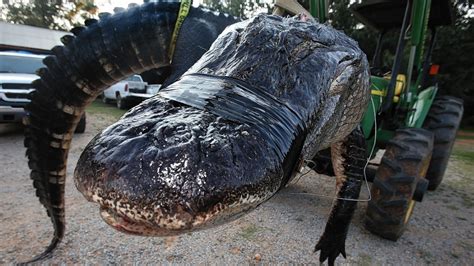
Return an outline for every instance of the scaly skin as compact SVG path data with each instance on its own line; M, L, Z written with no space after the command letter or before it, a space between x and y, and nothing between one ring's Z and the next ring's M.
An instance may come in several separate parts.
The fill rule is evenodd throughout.
M234 219L268 199L292 177L302 160L312 158L317 151L342 141L360 121L368 100L368 84L367 61L355 42L343 34L327 26L315 23L264 15L234 26L220 35L209 51L178 81L167 88L164 92L134 108L92 140L82 154L75 172L75 184L88 200L99 203L104 220L117 229L128 233L144 235L174 235L219 224ZM129 57L109 65L92 60L101 50L93 50L94 56L71 56L71 47L65 55L66 70L55 75L66 80L83 79L93 97L73 98L82 105L64 135L69 137L85 105L105 87L103 72L120 73L124 76L156 66L156 61L144 58L137 60L137 55L145 54L152 45L135 43ZM50 163L53 170L65 165L68 147L46 142L44 150L31 149L40 139L29 143L30 161L42 154L60 151L61 158L51 162L44 160L43 164ZM51 117L41 131L33 131L32 136L54 132L56 119L65 111L56 111L55 105L50 105L57 117ZM47 86L34 97L42 98L60 90ZM83 71L76 75L67 75L68 65L78 69L88 66L91 71ZM40 176L41 184L49 185L50 171ZM51 199L43 195L39 198L47 207ZM40 101L33 99L32 107L44 108ZM32 115L44 119L49 115L34 111ZM48 187L51 192L61 191L65 186ZM87 40L87 30L77 37L81 40ZM126 60L130 60L132 67L124 69ZM30 123L30 133L39 123ZM65 222L62 216L52 221ZM118 46L130 47L125 41ZM49 80L44 74L41 82ZM155 62L149 66L143 62ZM81 82L70 82L77 86Z
M249 21L233 25L216 40L210 50L179 80L151 99L131 110L119 121L102 132L87 146L78 163L75 174L76 186L88 200L99 203L104 220L117 229L131 234L161 236L180 234L229 221L262 203L288 182L303 159L312 158L317 151L329 145L342 142L358 123L366 106L368 98L366 60L354 42L332 28L311 22L261 15ZM344 240L355 203L335 204L335 222ZM339 179L341 193L345 195L346 186L352 183L352 179ZM322 241L338 233L329 225ZM333 261L335 257L331 254L329 258ZM341 151L337 157L346 153Z

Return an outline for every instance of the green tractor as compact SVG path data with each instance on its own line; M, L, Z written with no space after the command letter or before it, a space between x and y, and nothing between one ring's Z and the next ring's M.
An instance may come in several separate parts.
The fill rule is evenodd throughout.
M379 163L369 165L367 178L372 181L371 192L371 199L368 204L365 220L366 228L377 235L395 241L401 236L407 225L413 212L416 200L420 203L426 190L435 190L440 184L444 176L463 112L463 100L449 96L439 96L439 89L435 79L439 67L431 63L431 55L435 45L436 27L452 24L451 3L447 0L365 0L355 6L352 11L356 18L366 26L376 30L379 34L377 45L371 64L371 90L372 98L361 124L367 143L367 155L372 160L379 149L386 149ZM394 31L399 33L398 40L392 66L387 68L382 61L382 46L385 35ZM276 0L274 13L281 14L285 12L292 14L300 13L309 14L294 0ZM310 14L321 22L327 22L328 0L310 0ZM323 151L316 159L320 172L330 172L328 151Z

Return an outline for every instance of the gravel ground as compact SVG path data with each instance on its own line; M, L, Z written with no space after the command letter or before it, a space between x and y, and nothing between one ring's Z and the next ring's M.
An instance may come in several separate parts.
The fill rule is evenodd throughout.
M329 177L318 175L312 172L282 191L252 212L237 221L212 229L186 234L178 237L150 238L125 235L109 227L101 220L97 206L86 201L75 188L71 179L75 164L83 148L93 136L114 119L106 115L94 113L88 116L88 128L84 134L75 137L70 155L66 193L67 229L65 238L51 258L44 263L91 264L153 264L158 263L163 264L273 264L277 263L292 264L318 264L317 257L312 251L323 230L333 200L323 195L330 195L334 190L334 179ZM423 203L418 203L408 229L398 242L387 241L371 234L363 227L363 219L366 206L365 202L360 203L352 223L346 245L347 259L338 258L336 264L376 265L385 264L410 265L430 264L443 265L472 265L474 261L474 187L473 166L452 159L444 182L436 192L427 194ZM24 154L22 128L14 125L0 125L0 160L2 164L0 171L1 184L0 189L0 264L11 264L27 260L40 253L50 243L52 228L44 210L34 195ZM368 197L364 190L361 197Z

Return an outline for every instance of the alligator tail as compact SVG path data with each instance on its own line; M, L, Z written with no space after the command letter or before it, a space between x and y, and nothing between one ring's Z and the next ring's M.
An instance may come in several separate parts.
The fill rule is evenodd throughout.
M33 258L30 263L48 257L62 239L65 231L65 219L64 196L67 158L73 133L87 105L100 95L105 88L130 75L169 64L168 47L179 9L179 3L150 3L112 16L107 16L99 20L88 20L85 27L77 27L72 30L75 36L67 35L60 39L65 46L57 46L52 49L52 55L45 58L43 63L48 67L37 70L40 78L32 83L36 91L30 95L31 102L26 108L28 114L25 118L25 147L34 187L41 203L45 207L54 227L54 236L51 243L43 253Z

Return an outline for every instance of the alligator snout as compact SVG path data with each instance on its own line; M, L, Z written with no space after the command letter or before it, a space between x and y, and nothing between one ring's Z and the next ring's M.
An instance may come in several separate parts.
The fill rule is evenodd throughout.
M231 122L209 113L190 107L167 101L158 96L129 111L120 121L109 127L91 141L79 159L75 173L75 182L77 187L88 200L99 203L102 216L106 222L119 230L135 234L150 235L170 235L225 222L256 206L270 197L278 188L281 181L281 174L272 149L266 142L262 142L258 132L247 125Z

